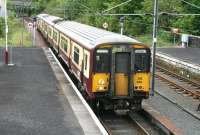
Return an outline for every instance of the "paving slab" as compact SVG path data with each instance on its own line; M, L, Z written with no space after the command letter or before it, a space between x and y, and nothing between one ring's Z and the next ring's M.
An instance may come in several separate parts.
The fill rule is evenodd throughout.
M42 49L38 48L13 48L13 62L16 66L8 66L1 64L0 67L0 130L0 134L5 135L66 135L79 135L84 134L83 130L78 121L68 101L63 94L58 93L59 87L58 82L56 78Z
M189 97L184 97L183 95L179 94L178 95L175 91L171 90L167 84L158 80L156 80L155 85L155 92L156 92L154 97L151 97L143 102L151 106L158 111L164 116L170 119L174 124L188 135L199 135L200 133L200 121L199 119L200 113L196 111L197 103L198 105L199 101L196 101Z
M72 84L72 81L66 73L60 66L56 61L55 56L50 49L46 48L44 51L48 59L53 70L58 81L59 81L61 93L63 93L70 104L72 109L78 120L83 130L86 135L100 135L105 134L103 135L108 135L107 131L105 129L100 122L93 112L89 106L83 98L76 86Z

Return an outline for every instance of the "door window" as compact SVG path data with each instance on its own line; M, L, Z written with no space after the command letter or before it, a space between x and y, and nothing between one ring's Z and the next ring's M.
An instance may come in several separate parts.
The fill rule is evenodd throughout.
M126 73L126 75L129 71L129 65L130 67L129 63L130 59L129 60L130 54L128 53L116 53L115 61L116 59L115 67L116 65L115 70L116 68L115 72L118 73Z

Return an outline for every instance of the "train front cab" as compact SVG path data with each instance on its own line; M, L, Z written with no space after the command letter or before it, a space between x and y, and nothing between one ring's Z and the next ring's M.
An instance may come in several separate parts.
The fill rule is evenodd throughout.
M94 92L97 99L101 100L104 104L112 102L115 109L119 109L140 107L142 99L148 98L150 89L150 50L148 47L141 45L115 45L113 46L101 46L95 50L94 61L93 78L92 84L93 84L92 88L92 92Z

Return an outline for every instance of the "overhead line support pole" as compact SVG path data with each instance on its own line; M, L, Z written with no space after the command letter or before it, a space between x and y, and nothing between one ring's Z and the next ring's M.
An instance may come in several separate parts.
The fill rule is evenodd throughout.
M153 22L153 35L152 50L152 71L151 86L151 91L150 95L153 96L154 96L155 84L155 74L156 64L155 60L156 52L157 39L157 35L158 19L158 0L154 0L154 7Z
M4 52L4 58L5 64L8 64L8 29L7 16L7 0L5 0L5 34L6 42L5 40L6 48Z

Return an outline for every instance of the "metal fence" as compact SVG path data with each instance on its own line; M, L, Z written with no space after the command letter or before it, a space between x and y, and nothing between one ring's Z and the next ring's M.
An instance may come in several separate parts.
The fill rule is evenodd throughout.
M189 36L189 44L188 42L189 47L196 47L200 48L200 37L194 36Z

